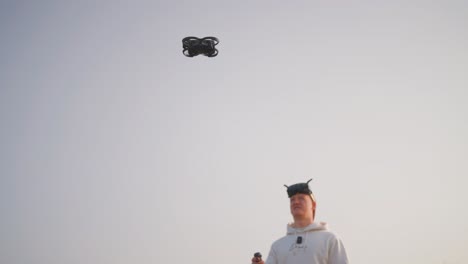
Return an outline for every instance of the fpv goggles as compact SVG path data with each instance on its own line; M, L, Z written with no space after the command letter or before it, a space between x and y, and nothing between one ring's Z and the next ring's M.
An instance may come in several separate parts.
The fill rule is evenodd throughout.
M290 186L284 185L287 189L288 197L290 198L296 194L300 193L303 194L312 194L312 192L309 187L308 184L308 183L313 180L311 179L304 183L298 183Z

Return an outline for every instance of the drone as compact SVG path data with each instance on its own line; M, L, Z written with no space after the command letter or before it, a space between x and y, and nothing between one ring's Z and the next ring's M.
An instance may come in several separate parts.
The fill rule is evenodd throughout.
M218 55L218 51L215 47L220 41L215 37L209 37L199 38L190 36L190 37L183 38L182 42L183 44L183 54L188 57L192 57L200 55L204 55L208 57L214 57Z

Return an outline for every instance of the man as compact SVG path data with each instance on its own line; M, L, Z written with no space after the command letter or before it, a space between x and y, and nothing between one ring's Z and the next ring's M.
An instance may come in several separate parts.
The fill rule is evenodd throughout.
M304 183L298 183L287 187L287 192L290 199L290 211L295 222L287 225L287 234L273 243L266 261L266 264L349 264L346 252L342 242L336 235L328 230L326 223L322 222L316 223L314 221L316 205L316 201L314 196L308 185L311 180ZM261 258L258 254L252 258L252 264L265 264Z

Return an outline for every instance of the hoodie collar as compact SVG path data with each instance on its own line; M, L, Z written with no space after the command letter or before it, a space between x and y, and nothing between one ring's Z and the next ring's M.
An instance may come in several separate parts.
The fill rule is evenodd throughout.
M327 223L323 222L314 222L309 225L305 227L301 228L296 228L292 227L292 223L289 223L287 226L287 234L294 234L312 231L327 230L328 228Z

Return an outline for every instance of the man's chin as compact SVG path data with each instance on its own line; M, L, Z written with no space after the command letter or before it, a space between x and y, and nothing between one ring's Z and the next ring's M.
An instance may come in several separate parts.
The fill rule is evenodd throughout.
M304 213L301 211L298 210L294 211L294 209L291 213L293 217L299 217L304 216Z

